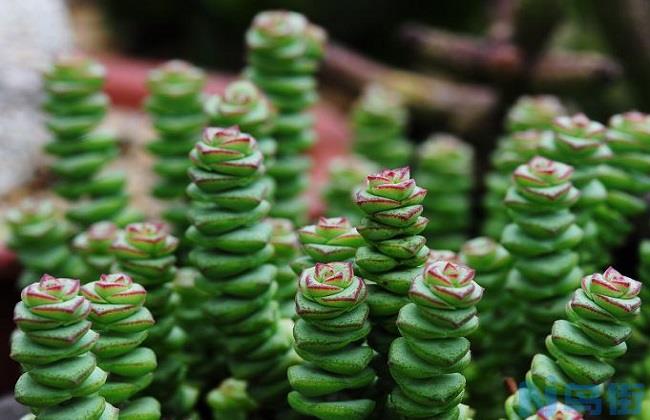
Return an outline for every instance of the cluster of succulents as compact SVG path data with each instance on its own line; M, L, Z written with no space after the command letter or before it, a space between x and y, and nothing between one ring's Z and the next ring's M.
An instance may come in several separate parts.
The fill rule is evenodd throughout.
M29 202L8 212L9 244L23 265L21 301L15 306L11 356L23 369L15 388L15 399L32 410L26 419L153 420L164 418L200 419L209 410L216 419L316 417L323 420L376 418L487 419L531 420L582 419L586 401L602 398L618 367L618 380L650 381L650 312L640 306L650 292L611 267L599 274L635 227L633 218L647 210L643 195L650 190L650 116L636 111L612 116L607 127L580 114L568 116L562 104L553 96L522 97L506 115L506 135L498 140L486 178L485 223L478 227L473 219L475 157L472 147L450 134L433 135L416 148L406 137L408 112L400 97L382 85L370 84L351 110L351 155L331 162L323 216L312 221L304 194L309 185L310 159L305 154L317 138L311 108L318 98L315 74L325 53L326 32L296 12L270 11L257 14L246 36L248 64L241 79L232 82L218 95L205 95L206 73L177 59L152 70L146 83L150 93L145 105L157 137L146 146L156 158L153 170L159 178L151 193L168 204L160 215L171 225L144 221L129 205L124 176L107 169L120 150L115 135L98 130L108 110L104 68L93 60L76 56L62 58L44 73L46 122L54 140L45 148L54 158L55 191L70 203L63 219L50 203ZM640 245L640 279L650 280L650 240ZM508 398L504 378L525 380ZM466 240L477 227L485 236ZM650 397L638 403L647 408Z

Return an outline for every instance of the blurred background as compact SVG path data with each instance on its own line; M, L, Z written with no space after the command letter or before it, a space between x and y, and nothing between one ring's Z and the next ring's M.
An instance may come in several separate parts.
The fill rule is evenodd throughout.
M433 131L451 131L474 145L477 150L479 175L489 164L487 156L502 129L503 115L520 94L547 93L558 95L571 109L585 111L591 118L605 122L611 114L632 109L650 112L650 0L457 0L439 1L341 0L1 0L0 5L0 45L3 55L0 65L0 213L26 195L45 196L50 181L41 147L48 137L42 127L40 73L54 57L64 51L81 50L100 59L108 67L108 91L115 106L106 122L121 136L123 155L118 165L129 171L135 206L155 214L157 203L148 197L150 157L139 147L152 137L147 119L140 110L147 70L166 59L181 58L207 69L213 74L208 88L218 92L244 65L244 34L254 15L264 9L288 9L300 12L329 31L330 43L321 73L321 103L318 107L319 142L314 153L323 161L346 152L349 139L346 112L361 90L369 82L381 82L401 94L410 110L409 138L418 143ZM2 335L7 338L12 328L10 312L17 297L12 293L2 294ZM16 267L10 254L0 249L0 276L6 283L15 277ZM0 390L9 391L16 377L2 374ZM316 165L322 176L326 165Z

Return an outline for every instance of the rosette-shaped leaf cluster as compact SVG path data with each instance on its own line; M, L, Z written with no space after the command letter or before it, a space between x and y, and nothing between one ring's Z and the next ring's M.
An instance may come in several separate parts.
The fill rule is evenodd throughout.
M109 273L114 262L114 257L111 248L112 242L116 239L118 230L117 226L111 222L107 221L93 223L86 231L79 234L74 238L72 245L75 250L82 258L86 266L86 269L82 281L86 283L98 278L104 273Z
M519 166L513 174L513 181L505 199L505 203L513 222L504 229L501 241L502 245L514 256L514 265L509 275L508 286L519 301L523 303L527 332L543 333L554 320L562 316L566 302L579 283L583 273L578 264L579 258L575 249L582 239L583 233L570 209L578 200L579 192L571 183L573 167L541 157L534 157L529 163ZM538 339L531 337L534 343Z
M362 214L354 202L354 193L359 186L363 183L367 174L376 172L378 169L373 163L359 156L347 156L332 159L328 168L328 182L325 186L322 193L322 198L326 205L325 214L330 217L339 216L346 217L354 225L358 224Z
M297 288L297 275L292 269L291 264L300 253L298 238L294 229L293 223L287 219L275 219L268 220L272 227L271 242L274 249L274 253L272 260L277 269L276 280L278 287L275 297L280 306L280 313L283 318L295 318L294 299Z
M428 193L423 203L425 208L424 214L429 220L425 232L430 248L458 250L467 238L467 232L471 219L471 198L470 194L474 180L474 153L470 145L449 134L435 134L425 141L418 149L417 157L418 161L417 171L413 174L419 185L427 189Z
M355 256L357 249L365 244L364 240L357 231L349 222L347 218L343 217L334 217L330 218L320 217L317 224L306 226L298 230L298 237L304 251L305 255L296 259L292 263L292 267L297 276L305 269L312 267L317 263L325 263L351 260Z
M118 410L97 393L107 380L107 373L99 367L91 350L100 336L91 329L91 323L87 318L91 310L91 305L84 297L79 295L80 280L53 277L45 273L39 282L29 285L21 292L21 300L14 308L14 320L19 328L11 337L11 358L20 363L24 371L15 386L15 396L17 401L31 408L38 419L118 419Z
M398 413L407 418L463 419L467 417L467 408L460 404L464 394L466 381L461 372L471 361L469 340L465 337L475 331L479 324L475 305L480 301L483 290L474 280L474 270L463 265L445 261L429 263L411 285L409 292L410 303L403 307L400 311L397 323L401 336L390 345L389 366L391 374L397 385L389 396L388 404Z
M263 221L271 208L267 199L269 186L264 177L263 157L254 138L234 128L208 128L191 153L193 166L189 172L193 182L187 189L193 201L189 216L192 223L185 236L195 245L189 256L190 263L200 271L205 280L201 286L213 296L204 306L204 310L224 336L224 344L230 370L234 378L248 381L251 395L259 402L285 395L289 388L286 376L286 368L295 362L296 357L291 350L291 320L278 321L278 304L274 299L278 286L275 280L277 269L271 262L274 251L271 243L272 225Z
M385 170L367 177L366 185L357 191L355 200L357 205L365 215L357 229L368 245L358 248L355 261L359 268L359 274L367 281L372 282L369 286L370 293L368 301L371 311L371 319L375 325L370 338L373 348L382 354L387 354L389 344L397 334L395 319L401 307L408 302L407 294L414 278L421 273L422 267L427 260L429 253L425 237L419 234L425 229L428 220L421 215L423 211L422 201L426 195L426 190L416 185L415 180L410 178L410 171L408 167L391 170Z
M156 356L151 349L140 346L147 336L147 331L155 323L151 313L143 307L146 297L146 291L141 285L134 283L129 276L122 274L102 274L99 280L84 285L81 290L82 294L90 303L91 310L88 317L94 330L101 334L92 351L97 357L97 364L108 373L108 379L99 392L106 400L120 408L120 419L160 419L160 403L151 397L131 399L138 393L148 387L153 378L153 372L157 365Z
M472 335L473 347L473 354L478 356L465 372L471 390L470 399L471 404L483 418L503 418L501 403L506 397L503 381L504 377L515 375L519 370L513 366L513 360L509 355L521 349L518 331L520 310L517 310L517 302L506 289L506 282L512 263L512 259L508 251L501 245L489 237L478 237L467 242L462 246L459 258L462 263L476 270L476 282L486 290L477 307L481 315L481 327Z
M539 149L540 154L551 159L571 165L575 169L571 180L580 193L580 197L574 209L578 225L583 229L584 239L578 250L580 257L580 264L585 272L594 272L600 268L601 263L606 263L606 250L599 231L599 225L594 219L595 209L599 208L604 209L604 214L613 217L617 214L606 205L607 195L607 190L599 178L599 174L605 169L604 163L612 157L611 149L604 143L605 127L601 124L591 120L583 114L577 114L571 117L567 116L557 117L553 123L553 135L547 136L540 142ZM620 223L625 222L624 217Z
M119 232L111 247L116 259L116 263L112 271L126 274L139 284L146 287L147 295L145 306L152 314L156 321L155 325L148 330L146 345L154 350L158 359L158 367L155 372L153 382L148 392L156 397L162 404L163 412L178 416L186 416L191 413L198 397L198 391L184 382L187 372L186 362L182 356L181 351L186 341L186 334L176 321L175 314L179 299L170 286L176 274L174 250L178 247L178 240L169 234L163 224L146 222L130 224L124 230Z
M382 167L397 167L407 164L410 159L413 147L405 137L406 126L408 121L408 112L399 95L380 85L373 84L366 87L362 95L353 107L351 118L354 138L353 147L355 152L375 163Z
M273 135L277 142L277 158L269 168L269 175L276 180L275 203L271 213L275 217L287 218L299 225L306 219L307 205L302 195L309 183L308 172L311 164L309 158L301 154L309 149L315 140L313 117L308 109L317 101L316 80L314 76L324 52L326 34L321 28L311 23L301 14L287 11L266 11L257 15L246 35L246 42L248 50L248 67L245 72L247 78L264 91L278 112L273 131Z
M159 178L153 189L154 196L167 200L176 200L163 213L164 218L176 227L179 234L183 233L188 224L186 217L186 207L183 202L185 198L185 189L188 183L187 172L190 166L187 156L198 139L207 119L203 110L202 91L205 81L205 73L200 69L180 60L172 60L150 72L147 83L150 94L145 105L158 137L147 146L157 158L153 168Z
M611 117L605 136L606 142L613 152L613 157L608 161L609 165L600 167L599 178L607 189L607 195L606 206L600 206L594 213L594 217L598 223L600 240L609 246L620 246L632 228L631 218L643 212L646 208L646 204L640 196L650 191L650 159L648 154L650 150L650 116L639 112L628 112Z
M556 402L539 409L536 413L526 418L526 420L583 420L584 418L582 414L577 410L560 402Z
M375 405L374 401L368 398L369 387L376 381L375 371L368 366L373 357L373 350L363 342L370 331L368 319L369 309L365 301L368 294L365 282L354 274L351 262L319 263L303 271L299 281L299 289L295 301L299 318L294 328L295 350L305 360L304 364L289 367L288 377L293 390L288 396L289 403L299 413L322 419L361 419L369 417Z
M518 166L528 161L537 154L537 148L541 139L551 127L554 118L566 113L565 108L556 97L548 95L524 96L518 99L509 111L505 121L506 134L498 139L496 147L490 158L492 169L487 175L486 180L487 190L483 200L486 216L482 234L499 240L502 231L509 221L508 217L503 211L502 203L510 184L510 177L513 170Z
M10 235L7 241L7 246L14 251L23 267L23 271L18 281L19 287L24 287L38 280L41 273L47 272L59 276L78 277L83 274L83 264L81 260L70 252L67 242L72 233L70 227L57 215L51 201L42 201L24 200L18 207L9 209L6 216L6 221L10 231Z
M271 164L277 152L277 144L271 135L277 111L263 93L251 82L247 80L239 80L228 84L222 96L214 95L207 100L205 107L210 119L211 126L223 127L238 126L241 131L249 134L257 140L260 149L265 157L265 161L267 165Z
M427 264L439 261L447 261L457 263L461 263L460 256L455 252L450 250L438 249L430 250L426 262Z
M117 139L110 133L95 131L105 116L109 103L108 97L101 91L105 80L105 70L102 65L90 59L78 56L69 56L58 60L44 73L44 86L46 93L44 107L50 116L46 125L55 138L46 147L46 151L58 159L52 164L52 170L58 179L54 188L57 193L66 199L77 201L66 214L70 220L85 227L102 220L112 220L119 224L124 225L139 218L138 214L126 209L128 197L124 190L125 179L122 174L104 172L105 166L118 155Z
M545 339L548 355L538 354L533 358L530 369L526 376L526 386L521 388L506 401L506 412L509 419L524 419L534 414L539 408L559 400L571 405L577 410L583 410L579 403L601 398L604 391L604 384L611 379L615 372L612 361L626 353L627 347L625 342L632 332L630 321L639 313L641 301L638 295L641 289L641 283L622 275L610 266L603 274L592 274L582 279L580 288L576 290L566 308L566 319L559 319L554 323L550 335Z

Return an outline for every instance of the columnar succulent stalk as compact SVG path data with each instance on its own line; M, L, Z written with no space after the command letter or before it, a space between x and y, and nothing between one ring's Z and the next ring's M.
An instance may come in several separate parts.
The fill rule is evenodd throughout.
M231 378L228 378L221 383L219 387L212 390L207 396L207 402L212 411L213 419L218 420L244 420L248 419L248 413L257 408L257 403L247 394L247 382Z
M274 299L278 287L275 278L278 270L270 262L274 252L271 244L272 224L263 221L269 212L268 185L263 176L265 171L262 154L254 138L234 128L208 128L190 155L193 166L189 172L193 183L187 188L193 204L189 214L192 225L187 232L187 238L195 245L189 256L190 263L199 270L205 279L204 288L212 293L212 299L205 304L204 310L224 336L224 345L233 378L248 381L250 393L258 403L285 395L289 387L286 377L286 369L296 362L297 357L291 349L291 320L278 320L278 304Z
M130 224L124 230L119 232L111 247L116 259L112 272L124 273L147 289L146 307L156 319L156 323L148 332L146 345L154 350L158 358L158 367L155 372L153 383L147 392L153 395L161 402L164 412L176 416L188 416L192 411L198 397L198 390L186 383L187 365L180 352L186 341L186 334L176 321L175 312L179 299L170 286L176 274L174 250L178 247L178 240L169 234L163 224L146 222Z
M108 221L94 223L86 231L79 234L73 240L72 246L82 258L86 266L86 269L82 280L85 284L98 278L102 274L110 272L111 267L114 262L114 257L110 248L117 235L118 229L116 225Z
M97 342L99 335L91 329L91 322L86 319L92 309L89 301L79 295L80 285L79 280L55 277L45 274L40 281L24 288L21 294L21 300L14 308L14 320L18 327L11 337L11 357L22 365L24 372L15 385L15 396L17 401L31 408L37 419L117 419L119 411L97 393L106 382L107 373L98 366L95 358L90 351Z
M507 415L510 420L524 419L534 414L539 408L559 400L569 404L574 404L573 409L583 410L578 403L601 397L604 391L604 384L615 374L615 369L612 365L613 360L623 355L627 349L625 341L633 331L629 323L639 312L641 301L638 296L642 283L624 276L611 267L602 274L597 273L584 277L566 308L566 318L555 321L550 335L548 335L545 342L548 354L538 354L533 358L530 369L526 376L526 386L520 389L507 400L505 405Z
M303 227L297 233L305 255L295 259L291 264L294 272L299 276L304 270L314 266L317 263L325 263L351 260L355 255L359 247L365 245L365 241L345 217L335 217L329 218L321 217L316 224Z
M207 100L205 107L208 114L211 126L225 127L238 126L241 131L249 134L256 139L268 165L273 162L277 151L277 143L271 135L277 111L263 93L251 82L247 80L239 80L228 84L222 96L214 95Z
M471 198L470 194L474 180L474 156L472 147L451 134L434 134L419 147L417 153L418 166L414 176L419 184L428 190L428 194L424 201L425 210L424 214L429 220L425 233L430 247L440 249L458 250L467 238L467 231L469 227L471 218Z
M139 214L127 209L128 197L124 190L125 178L122 174L104 172L106 165L118 155L117 139L110 133L95 131L105 116L110 100L101 90L105 80L105 70L102 65L90 59L78 56L69 56L58 60L44 73L44 86L46 93L44 108L50 115L46 125L55 138L46 147L46 151L58 159L52 166L52 170L58 179L54 189L59 195L75 202L66 215L72 221L86 227L95 222L103 220L111 220L122 226L140 218Z
M369 245L358 248L355 259L360 276L369 282L369 297L368 302L373 329L370 339L371 344L375 350L385 355L391 342L398 333L395 322L398 312L408 301L407 295L414 278L421 273L422 267L430 254L425 239L420 233L425 229L428 220L422 216L423 209L422 202L426 194L426 190L417 186L414 180L410 178L410 171L408 167L391 170L385 170L367 177L366 185L356 192L356 203L365 214L357 230Z
M553 118L567 113L557 97L547 95L538 96L521 96L508 112L505 123L506 134L498 139L496 147L490 158L493 169L487 174L486 183L487 190L483 200L483 205L487 213L483 227L483 234L498 240L504 228L509 222L508 215L503 213L502 203L510 184L510 177L513 170L518 166L526 162L536 155L538 144L544 132L550 130Z
M328 217L340 216L346 217L355 226L363 215L354 203L354 192L363 182L367 174L376 172L378 169L373 163L359 156L347 156L333 159L330 163L328 169L328 181L323 190L322 194L322 198L326 206L325 212Z
M76 256L72 255L66 243L73 232L65 221L58 217L51 202L47 201L24 200L18 207L10 209L7 213L6 218L10 233L7 243L8 247L16 253L23 267L23 271L18 283L21 288L39 280L40 273L46 272L59 276L79 277L83 274L83 262Z
M296 310L299 317L294 328L295 350L306 362L288 369L288 377L293 390L288 396L289 404L299 413L322 419L368 419L376 403L367 397L369 389L376 379L375 373L369 365L373 357L373 350L363 342L370 330L368 319L369 308L365 302L368 294L364 281L354 274L351 262L319 263L303 271L299 281L299 290L296 296Z
M572 292L579 283L583 273L578 264L579 259L575 249L582 239L583 235L570 208L578 201L579 193L570 181L574 170L571 166L536 156L529 163L519 166L513 174L513 180L504 202L513 220L503 231L501 243L513 255L514 265L508 277L508 285L517 299L523 302L527 334L545 332L551 323L562 316L564 307Z
M463 397L466 381L461 372L471 362L470 343L465 337L473 332L479 324L475 305L480 301L483 290L474 280L474 270L462 265L444 261L429 263L411 285L409 292L410 303L403 307L400 311L397 323L401 336L391 344L389 359L390 372L397 385L389 397L388 405L405 418L467 419L467 407L460 404Z
M131 399L148 387L153 378L153 372L157 366L156 355L150 348L140 346L147 336L147 332L155 322L151 314L144 306L147 291L125 274L102 274L98 280L82 286L81 293L91 303L91 310L88 317L94 330L101 335L92 350L97 357L97 365L108 373L108 379L99 392L108 402L120 407L119 419L159 419L161 415L159 402L151 397Z
M294 299L297 288L297 282L298 278L296 274L292 269L291 264L297 257L300 253L298 238L292 222L287 219L280 219L275 218L267 220L272 225L271 243L274 249L274 254L272 260L277 269L276 280L278 287L275 297L279 304L280 314L283 318L291 318L295 317Z
M499 409L500 402L506 397L502 378L516 374L519 370L513 364L513 359L508 355L521 349L517 331L521 309L517 307L517 302L506 289L506 281L512 265L512 259L508 251L501 245L489 237L478 237L467 242L462 246L459 258L462 263L476 270L476 283L486 290L481 301L476 305L481 315L481 327L472 335L473 353L480 355L465 372L471 390L470 401L482 418L500 418L504 415Z
M314 121L309 109L317 100L316 83L314 75L323 56L326 34L321 28L311 23L301 14L285 11L266 11L257 15L246 35L249 65L245 72L246 77L262 89L279 112L273 128L273 135L277 142L277 159L269 168L269 175L276 180L275 203L271 212L274 217L288 218L298 225L302 225L306 219L307 204L302 195L308 184L308 171L311 165L310 159L302 154L315 142Z
M407 164L410 159L413 147L405 137L406 126L408 121L408 113L398 94L374 83L366 87L362 95L353 107L351 116L354 140L353 147L355 152L377 164L381 167L393 168Z
M153 189L154 196L166 200L171 200L171 204L163 213L164 218L174 226L180 237L188 225L186 215L185 192L188 182L187 171L190 165L187 155L200 136L201 131L208 119L203 110L202 90L205 83L205 73L200 69L180 60L172 60L153 70L149 75L147 84L150 94L145 106L152 120L153 125L158 137L148 145L149 151L158 157L153 169L160 177Z
M650 150L650 115L634 111L611 116L605 138L613 154L608 166L601 168L600 179L607 188L607 195L606 206L601 206L594 211L594 217L598 223L600 239L610 246L620 246L632 228L630 218L643 212L646 208L646 204L640 196L650 191L650 160L647 155Z
M571 180L580 193L580 197L574 209L578 224L584 231L584 239L578 250L580 257L580 264L585 272L594 272L600 268L600 263L607 259L606 255L607 251L600 239L598 224L594 220L594 209L606 205L607 190L598 177L604 162L611 158L612 154L610 149L604 142L605 127L600 123L592 121L583 114L577 114L572 117L566 116L557 117L553 123L553 135L545 136L540 143L539 148L540 154L551 159L571 165L575 170ZM610 209L606 208L607 214L614 215Z

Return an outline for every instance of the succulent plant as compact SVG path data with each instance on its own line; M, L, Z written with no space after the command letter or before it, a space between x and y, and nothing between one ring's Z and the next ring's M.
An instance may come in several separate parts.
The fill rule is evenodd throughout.
M551 159L571 165L575 170L571 180L580 193L580 197L573 211L576 215L578 224L584 232L584 239L578 249L580 256L580 264L585 272L593 272L600 269L600 264L607 260L607 251L599 233L599 226L594 219L594 210L599 207L606 206L607 190L599 178L599 174L604 167L604 163L611 158L612 152L604 142L605 127L600 123L592 121L583 114L578 114L571 116L565 116L557 117L553 123L553 134L544 137L541 141L539 147L540 154ZM613 217L613 213L607 206L605 211Z
M132 398L149 386L153 378L153 373L157 365L156 355L151 349L141 346L154 322L151 313L143 306L147 295L146 290L125 274L102 274L99 279L82 286L81 293L90 303L90 311L88 318L92 323L92 328L101 335L92 350L96 356L98 366L108 373L108 379L99 391L99 395L120 409L119 419L160 419L160 403L152 397Z
M46 274L37 282L22 289L21 300L14 308L14 320L18 327L11 337L11 358L20 363L24 372L17 381L15 388L15 397L17 401L31 408L37 419L117 419L119 410L106 401L98 392L106 382L107 373L98 366L91 350L100 336L91 329L91 322L86 319L91 311L91 303L79 294L80 280L54 277Z
M501 245L489 237L478 237L468 241L462 246L459 258L462 263L476 270L476 281L485 291L483 297L476 307L481 315L481 324L478 330L471 336L473 347L472 353L478 356L464 373L471 389L470 400L471 404L483 418L503 418L503 411L499 407L506 396L502 378L513 375L519 371L508 354L515 352L521 348L517 329L520 324L519 318L521 311L516 300L506 288L506 281L512 265L512 259L508 251Z
M222 96L214 95L207 100L205 107L209 117L211 125L221 127L238 126L241 131L249 134L255 138L265 158L265 162L268 166L273 160L277 152L277 143L271 135L277 111L263 93L250 80L237 80L226 87Z
M580 412L560 402L556 402L541 408L534 414L526 418L526 420L583 420L584 418Z
M321 195L326 207L325 214L330 217L341 216L345 217L354 225L358 224L363 214L354 203L354 191L364 182L366 174L376 172L378 169L373 163L359 156L346 156L344 157L338 157L331 160L328 167L328 181L323 190Z
M37 201L28 199L21 202L19 206L8 210L6 218L10 233L7 243L8 247L15 252L23 267L23 271L18 281L18 285L22 288L38 280L41 273L47 272L59 276L78 277L84 274L83 262L75 255L70 252L67 242L72 233L71 227L58 217L51 201Z
M411 301L400 310L397 323L401 336L391 343L388 361L391 374L397 385L389 396L388 405L402 416L409 418L429 418L460 419L467 418L467 407L460 404L463 398L466 380L461 372L471 361L470 343L465 337L473 332L479 324L475 305L480 301L483 290L474 280L474 270L462 265L447 261L437 261L428 264L411 285L408 293Z
M318 263L313 267L305 269L301 275L295 301L299 318L294 327L295 350L306 362L288 369L288 377L293 390L288 396L289 404L299 413L321 419L368 419L376 403L367 396L369 389L376 379L375 373L369 365L373 357L373 350L362 342L371 330L368 320L369 309L365 301L368 294L364 281L355 275L351 262Z
M601 397L604 391L604 385L614 374L613 360L625 354L627 347L625 342L632 332L630 321L639 313L641 301L638 295L641 289L641 283L625 276L610 267L602 274L597 273L584 277L566 307L566 318L556 320L545 342L548 354L536 354L526 375L526 386L521 388L507 399L505 406L508 420L525 419L535 413L540 408L559 400L570 405L578 411L583 410L581 403Z
M221 383L219 387L212 390L207 396L207 402L211 409L215 420L244 420L248 419L248 413L257 408L257 403L247 394L247 382L231 378L228 378Z
M523 303L523 310L526 321L526 334L522 328L521 333L532 339L533 348L519 349L524 353L534 351L534 343L538 340L533 334L544 333L554 320L562 317L566 302L584 274L578 264L579 260L576 249L583 236L582 230L576 225L576 218L570 209L578 200L579 192L571 183L573 167L538 156L517 168L513 174L513 181L504 202L513 221L504 230L500 243L513 255L514 265L506 282L516 299Z
M109 273L114 261L114 257L111 251L111 246L117 235L118 229L114 223L107 221L93 223L86 231L79 234L73 239L72 245L74 249L82 258L86 266L86 268L82 282L87 283L98 278L105 273Z
M420 233L425 229L428 220L422 216L423 209L422 202L427 192L416 185L415 180L410 178L410 171L407 166L399 169L385 170L367 177L365 186L357 191L355 200L357 205L365 215L357 229L368 245L358 248L355 259L360 276L370 283L368 302L373 329L369 340L375 350L385 355L391 342L398 333L395 322L399 309L408 302L407 294L414 278L421 273L422 267L430 254L425 239Z
M405 136L408 114L407 110L398 94L378 84L373 84L366 87L362 95L353 107L351 118L354 139L353 146L355 152L382 167L394 168L407 164L410 159L413 148Z
M518 99L508 112L505 123L506 134L498 139L496 147L490 157L493 169L486 175L486 184L487 190L483 200L486 215L483 227L483 234L498 240L504 228L509 222L508 216L503 212L502 203L510 184L510 177L513 170L518 166L526 162L536 155L538 145L544 132L551 129L553 118L567 113L557 97L546 95L538 96L523 96Z
M278 287L275 297L279 304L280 315L284 318L295 318L294 298L297 288L297 276L291 266L292 261L297 258L300 253L298 238L292 222L287 219L272 218L267 220L272 225L271 243L274 249L274 253L272 260L277 269L276 280Z
M348 261L354 258L358 248L364 245L365 241L353 227L345 217L335 217L329 218L321 217L316 224L302 227L297 233L305 255L295 259L291 265L294 271L297 275L301 274L303 270L313 267L316 263L325 263L341 261Z
M125 180L124 175L117 173L110 173L104 170L108 163L116 157L118 152L117 140L111 133L96 131L104 117L109 105L109 99L101 90L105 80L105 68L100 64L90 59L79 56L66 56L55 62L44 74L44 86L46 93L44 107L49 116L46 125L54 137L52 142L46 146L46 151L57 159L51 168L57 179L54 189L61 196L68 200L75 200L74 204L66 213L68 219L84 227L101 220L110 220L120 225L124 225L141 218L138 213L127 209L128 197L124 190Z
M285 370L298 360L291 348L291 320L278 320L278 304L274 299L278 286L275 280L277 269L271 262L274 251L271 243L272 225L262 220L269 214L270 205L267 200L269 184L264 176L264 159L254 138L234 128L206 128L202 139L190 153L193 166L189 172L192 182L187 190L193 202L188 216L192 224L185 235L194 244L188 261L200 271L204 279L202 287L213 296L204 306L205 313L224 337L224 345L232 377L248 382L250 395L258 402L269 401L285 395L289 388Z
M205 83L205 73L200 69L180 60L172 60L151 71L148 77L147 85L150 95L146 101L145 106L158 137L148 144L148 150L158 158L153 168L159 178L152 191L154 196L171 202L163 213L163 217L174 226L178 235L182 235L188 224L186 213L187 209L185 192L188 182L187 171L190 165L187 155L200 137L201 132L207 121L207 116L203 109L202 89Z
M426 263L430 263L438 261L447 261L457 263L461 263L460 256L455 252L450 250L438 249L431 249L427 257Z
M276 202L271 212L274 217L287 218L291 220L297 225L303 225L307 214L307 203L302 196L309 182L308 171L311 165L310 159L302 154L315 142L315 137L313 117L308 109L317 101L316 82L314 75L323 56L326 34L321 28L311 23L302 14L285 11L265 11L256 16L246 35L246 41L248 52L248 67L245 71L245 76L263 90L278 111L272 134L277 142L277 158L269 168L269 175L275 179L277 186L275 193Z
M153 382L148 392L160 401L164 413L176 416L190 416L198 397L198 390L186 383L187 365L180 352L186 342L186 334L176 321L175 312L180 299L173 291L171 284L176 274L174 250L178 247L178 240L167 232L166 226L160 223L143 222L131 224L119 232L111 247L116 259L112 272L124 273L147 289L146 307L156 320L156 324L149 330L145 345L153 349L158 358L158 367L154 374Z
M425 141L417 150L417 157L418 165L414 177L421 186L427 189L428 194L423 203L425 208L424 215L430 220L424 232L430 247L440 249L458 250L467 238L467 234L471 219L471 198L470 194L474 179L474 156L472 147L451 134L434 134Z

